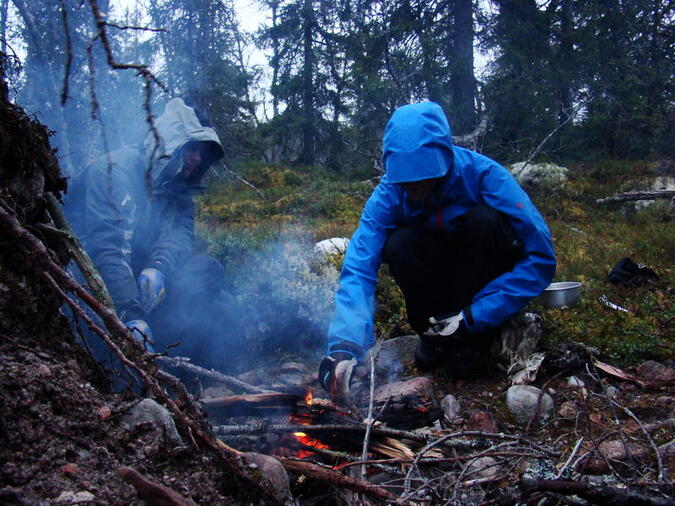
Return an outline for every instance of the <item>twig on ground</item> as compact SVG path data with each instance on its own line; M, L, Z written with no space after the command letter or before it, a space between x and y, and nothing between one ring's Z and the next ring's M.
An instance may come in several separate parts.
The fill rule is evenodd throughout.
M380 349L382 341L379 341L374 351L370 356L370 379L369 402L367 417L365 421L366 425L366 428L364 436L361 460L365 462L368 456L368 448L371 431L374 422L373 415L375 381L375 361ZM365 480L366 478L366 467L365 465L361 467L361 478Z
M556 480L560 478L563 474L578 451L584 439L583 435L581 438L579 438L567 460L557 474L555 478Z

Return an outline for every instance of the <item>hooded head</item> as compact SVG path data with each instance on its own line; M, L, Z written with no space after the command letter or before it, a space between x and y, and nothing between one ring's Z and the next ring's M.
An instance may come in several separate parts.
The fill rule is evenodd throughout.
M389 183L404 183L444 177L448 172L453 160L451 130L443 110L438 104L431 102L404 105L394 112L386 127L383 140L383 162L386 174L384 180Z
M184 151L194 150L196 146L201 146L202 159L198 170L191 169L190 179L198 183L201 178L211 164L222 158L224 152L220 141L214 129L206 122L200 121L194 109L186 105L182 99L174 98L167 103L164 112L155 122L155 128L160 140L160 144L154 155L152 174L153 185L159 187L160 184L171 180L183 170L184 163L188 163ZM147 136L144 144L146 156L151 157L156 144L154 132L150 131Z

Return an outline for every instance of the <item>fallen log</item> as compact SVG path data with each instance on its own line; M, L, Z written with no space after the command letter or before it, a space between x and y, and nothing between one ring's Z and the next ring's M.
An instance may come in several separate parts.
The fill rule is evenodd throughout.
M629 490L608 486L591 486L587 484L573 481L561 480L539 480L523 478L520 482L520 487L523 492L528 494L534 492L550 492L565 495L576 495L594 504L601 505L624 506L665 506L672 505L672 501Z
M645 200L668 199L675 199L675 190L662 190L658 191L637 191L620 193L612 196L595 200L597 204L609 204L630 201Z

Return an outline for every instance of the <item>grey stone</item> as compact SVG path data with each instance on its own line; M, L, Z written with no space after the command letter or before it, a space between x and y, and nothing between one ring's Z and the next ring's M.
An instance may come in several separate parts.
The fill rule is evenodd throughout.
M533 163L519 162L511 165L509 169L512 174L518 181L522 185L547 186L555 186L567 180L567 175L568 169L564 167L551 163Z
M620 392L620 391L617 387L613 386L608 386L606 389L606 393L609 398L613 400L614 400L618 399Z
M452 394L448 394L442 399L441 406L445 421L449 423L456 419L461 411L461 406L457 399Z
M582 388L586 385L585 384L582 380L575 376L570 376L567 381L567 385L572 388Z
M282 464L276 458L263 454L252 452L246 452L241 454L242 458L252 471L253 476L257 477L275 497L279 503L289 503L292 499L290 488L288 475Z
M642 378L648 381L658 383L669 383L675 381L675 370L656 361L651 360L643 363L637 368L637 375Z
M124 429L129 430L139 423L150 422L156 425L163 431L164 435L169 443L174 446L183 446L184 443L176 428L175 423L171 414L167 409L152 399L147 398L134 405L120 420L120 424Z
M497 476L499 471L499 466L497 462L493 457L485 456L473 460L468 464L466 472L466 477L470 479L493 478Z
M527 424L530 419L538 412L537 420L541 420L549 415L554 406L553 399L547 393L543 393L539 388L529 385L516 385L509 388L506 395L507 408L516 422L522 425ZM537 411L537 405L541 394L541 400Z
M381 377L385 377L389 381L395 380L401 377L405 364L412 364L416 347L420 341L419 336L415 335L410 335L384 340L381 346L375 364L376 374ZM371 363L367 357L366 364ZM375 350L372 348L369 354Z
M624 444L621 440L613 440L611 441L604 441L598 445L596 451L590 454L590 457L579 462L577 469L580 472L587 474L603 474L610 471L607 460L614 466L629 459L640 459L644 458L650 453L646 447L633 443Z

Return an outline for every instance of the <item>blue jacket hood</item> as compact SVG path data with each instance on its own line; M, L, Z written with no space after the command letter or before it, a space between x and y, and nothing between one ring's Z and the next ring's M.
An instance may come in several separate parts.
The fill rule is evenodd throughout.
M452 132L442 108L437 103L425 102L402 106L394 112L386 127L383 140L383 162L386 173L382 182L391 183L411 182L446 176L453 161L452 140Z

